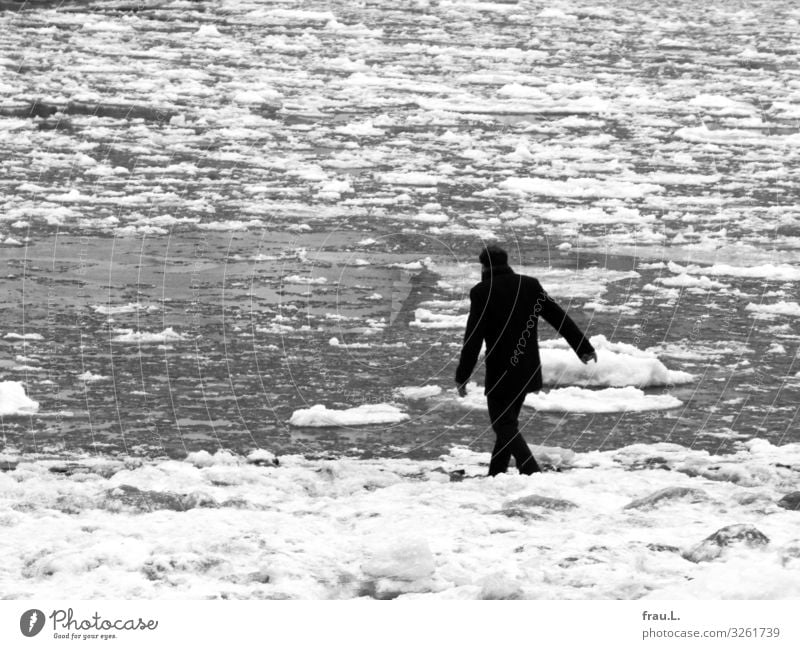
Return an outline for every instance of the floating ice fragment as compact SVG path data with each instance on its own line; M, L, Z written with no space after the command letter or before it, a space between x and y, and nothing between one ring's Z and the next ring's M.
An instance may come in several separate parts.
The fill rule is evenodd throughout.
M395 389L395 393L401 397L407 399L422 399L438 395L442 392L442 388L437 385L428 385L424 386L414 386L400 387Z
M754 312L758 314L771 314L793 316L800 316L800 304L793 302L780 301L772 304L760 304L750 303L744 308L748 311Z
M156 333L127 330L112 338L113 342L146 344L144 343L162 343L185 340L184 336L174 331L173 327L169 327L161 332Z
M43 336L41 334L35 333L20 334L12 332L7 334L3 337L8 340L21 340L25 341L30 340L40 341L43 340Z
M0 416L30 415L37 412L39 408L39 403L31 399L26 395L22 384L14 381L0 381Z
M78 375L77 378L85 382L94 382L99 381L108 380L109 377L99 374L95 374L90 371L87 371Z
M603 335L591 336L590 341L598 353L596 363L583 364L564 340L557 339L541 341L541 353L543 381L546 385L559 386L565 385L618 387L631 386L639 388L688 383L694 379L694 375L687 372L667 369L654 353L641 350L632 345L624 343L611 343ZM644 395L637 396L631 393L627 397L639 402ZM614 393L609 393L607 397L612 397Z
M671 395L648 395L636 387L628 386L620 388L608 388L597 390L591 390L578 387L566 387L530 394L525 400L524 405L545 412L585 412L602 413L642 411L668 409L681 406L682 402Z
M302 427L353 426L374 424L395 423L408 419L408 415L395 406L388 404L367 404L342 410L329 409L320 403L308 408L294 411L289 420L290 425Z
M205 24L201 25L195 33L195 36L199 38L220 38L222 35L214 24Z
M642 198L651 193L664 191L663 186L647 183L634 183L622 180L589 178L585 177L573 178L566 181L556 180L540 177L511 177L498 183L498 188L517 194L533 194L547 196L569 198L609 198L632 199Z

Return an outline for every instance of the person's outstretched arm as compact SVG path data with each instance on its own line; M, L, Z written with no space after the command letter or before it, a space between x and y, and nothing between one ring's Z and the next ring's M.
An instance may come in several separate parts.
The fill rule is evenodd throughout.
M456 371L455 380L460 393L462 397L466 392L464 387L475 367L484 338L485 328L484 317L486 304L474 286L470 293L470 309L464 337L464 341L460 356L460 360Z
M592 358L597 362L596 352L589 341L571 318L545 291L537 280L538 293L534 308L558 333L564 337L579 357L585 363Z

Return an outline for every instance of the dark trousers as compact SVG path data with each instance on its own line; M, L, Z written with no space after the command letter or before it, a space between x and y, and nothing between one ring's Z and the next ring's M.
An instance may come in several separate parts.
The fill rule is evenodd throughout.
M489 475L493 476L506 471L512 455L515 459L518 470L522 474L530 475L541 470L531 452L518 427L518 419L526 393L513 397L506 397L502 395L487 395L487 402L491 424L496 435L496 439L489 467Z

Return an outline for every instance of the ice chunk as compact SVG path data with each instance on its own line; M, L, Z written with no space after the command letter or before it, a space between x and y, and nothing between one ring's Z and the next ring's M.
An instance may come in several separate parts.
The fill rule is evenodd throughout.
M13 333L8 333L3 337L8 340L21 340L25 341L30 340L39 341L43 340L43 336L41 334L35 333L20 334L11 332Z
M630 386L619 388L609 388L594 390L572 387L558 388L528 395L523 405L545 412L583 412L602 413L656 410L674 408L683 405L680 400L670 395L647 395L640 389Z
M136 344L163 343L185 340L184 336L174 331L173 327L169 327L161 332L147 332L135 331L128 329L113 337L112 341L116 342Z
M437 385L427 385L423 386L416 386L400 387L395 389L395 393L401 397L407 399L422 399L438 395L442 392L442 388Z
M294 411L289 420L290 425L302 427L351 426L372 424L395 423L408 419L408 415L395 406L388 404L367 404L343 410L329 409L320 403L309 408Z
M780 301L770 304L756 304L751 302L746 306L746 310L760 314L771 314L793 316L800 316L800 304L793 302Z
M658 359L654 353L640 350L634 346L624 343L611 343L602 334L589 338L597 353L597 362L583 364L566 342L561 340L543 341L541 352L543 379L544 384L554 386L578 385L583 387L594 386L618 387L629 386L641 388L687 383L695 379L693 374L681 371L670 370Z
M429 329L464 329L467 321L467 314L458 314L454 315L437 313L425 308L418 308L414 310L415 319L410 324L410 326Z
M33 414L39 410L39 403L31 399L26 395L22 384L14 381L0 381L0 416L25 415Z

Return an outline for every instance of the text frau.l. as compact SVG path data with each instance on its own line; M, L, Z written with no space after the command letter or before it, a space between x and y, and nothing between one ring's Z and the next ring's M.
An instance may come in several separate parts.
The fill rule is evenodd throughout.
M145 620L141 618L119 619L106 619L96 612L89 618L80 619L74 617L73 608L65 609L55 609L49 616L53 623L53 630L64 629L76 631L89 630L129 630L136 631L155 630L158 626L158 620Z

